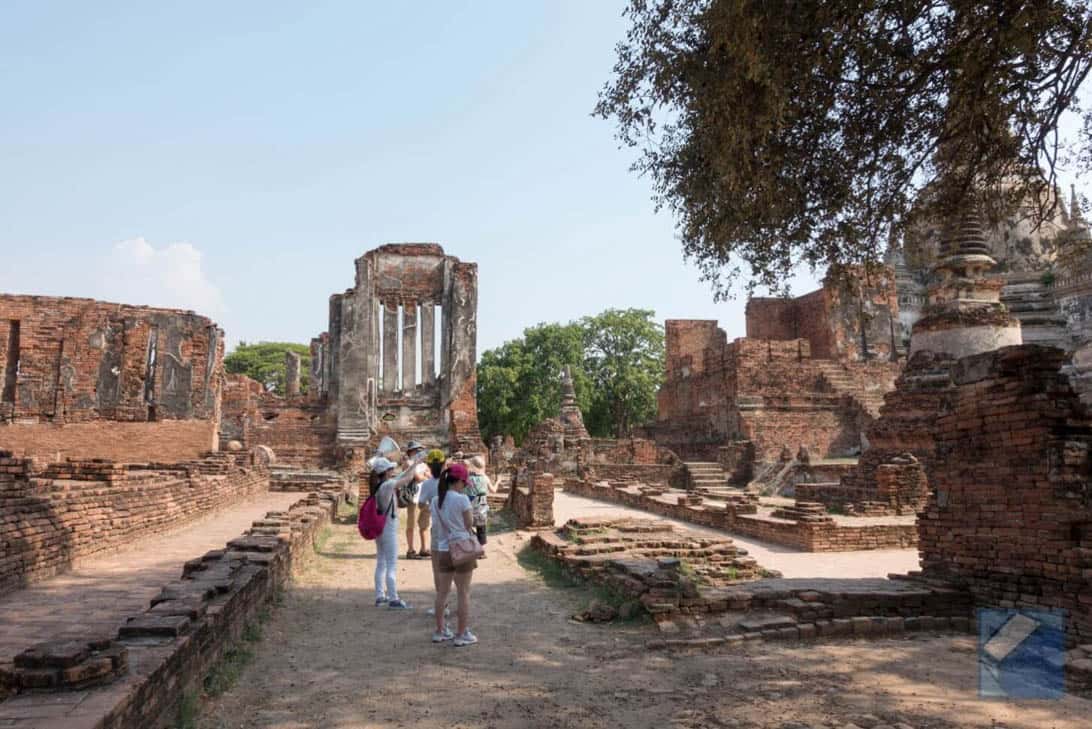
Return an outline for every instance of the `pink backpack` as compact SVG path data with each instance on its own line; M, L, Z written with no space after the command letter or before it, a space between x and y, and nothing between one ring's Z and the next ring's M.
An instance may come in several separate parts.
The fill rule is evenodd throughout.
M358 515L358 530L363 538L367 540L375 540L383 533L388 515L378 511L376 495L372 494L361 506Z

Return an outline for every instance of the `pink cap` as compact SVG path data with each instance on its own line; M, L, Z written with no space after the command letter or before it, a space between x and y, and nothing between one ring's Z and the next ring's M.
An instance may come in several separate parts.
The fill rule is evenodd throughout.
M461 463L455 463L450 465L447 470L450 477L456 480L465 482L468 478L468 471L466 466Z

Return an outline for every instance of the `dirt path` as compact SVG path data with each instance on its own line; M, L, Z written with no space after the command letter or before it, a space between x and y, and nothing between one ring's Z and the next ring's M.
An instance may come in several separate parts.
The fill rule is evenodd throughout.
M490 556L475 574L473 627L482 642L466 649L430 643L431 622L424 612L432 596L429 563L399 560L400 591L415 607L410 613L373 608L374 544L361 541L352 525L337 525L266 625L255 656L233 690L206 704L197 724L204 729L259 727L266 729L416 727L423 729L521 729L525 727L727 728L882 727L1026 727L1030 729L1086 727L1092 703L1070 698L1060 702L1016 704L980 701L977 696L973 640L943 636L861 642L754 646L728 653L679 655L646 651L645 642L658 634L651 624L595 626L571 622L567 617L586 603L587 593L578 588L552 589L519 565L515 555L527 540L514 532L491 539Z

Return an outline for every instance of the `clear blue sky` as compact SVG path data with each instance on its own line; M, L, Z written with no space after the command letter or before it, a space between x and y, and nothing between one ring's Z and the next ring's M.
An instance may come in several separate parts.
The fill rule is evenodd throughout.
M590 117L597 92L610 75L614 45L626 31L622 0L374 3L356 2L59 2L6 0L0 14L0 291L96 297L132 303L188 306L216 318L230 340L306 340L325 329L328 295L352 285L352 259L386 241L435 241L465 260L478 261L480 274L479 351L499 344L539 321L565 321L609 307L652 307L660 318L717 318L732 337L743 335L742 300L717 305L693 268L685 267L668 213L654 214L649 182L629 173L630 152L617 149L610 123ZM805 275L794 288L800 294L814 286Z

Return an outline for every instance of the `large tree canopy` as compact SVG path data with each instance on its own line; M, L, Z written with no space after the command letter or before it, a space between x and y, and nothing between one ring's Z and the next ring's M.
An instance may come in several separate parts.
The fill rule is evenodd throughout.
M520 443L534 425L558 414L562 394L560 375L565 366L571 366L576 396L589 433L595 436L625 435L634 427L653 418L656 412L655 394L663 375L663 330L656 322L652 310L612 310L566 324L542 324L526 329L522 337L483 353L477 368L477 397L480 427L487 439L495 435L511 435Z
M815 266L871 261L919 215L944 220L973 201L989 217L999 217L1018 200L1042 200L1037 216L1052 212L1056 164L1062 152L1056 130L1061 113L1076 108L1075 95L1092 62L1089 3L1060 0L780 0L632 0L626 12L633 25L618 48L614 76L601 93L595 113L616 120L620 140L641 150L635 169L652 177L657 202L675 212L686 257L696 261L721 298L746 266L751 283L779 290L797 262Z

